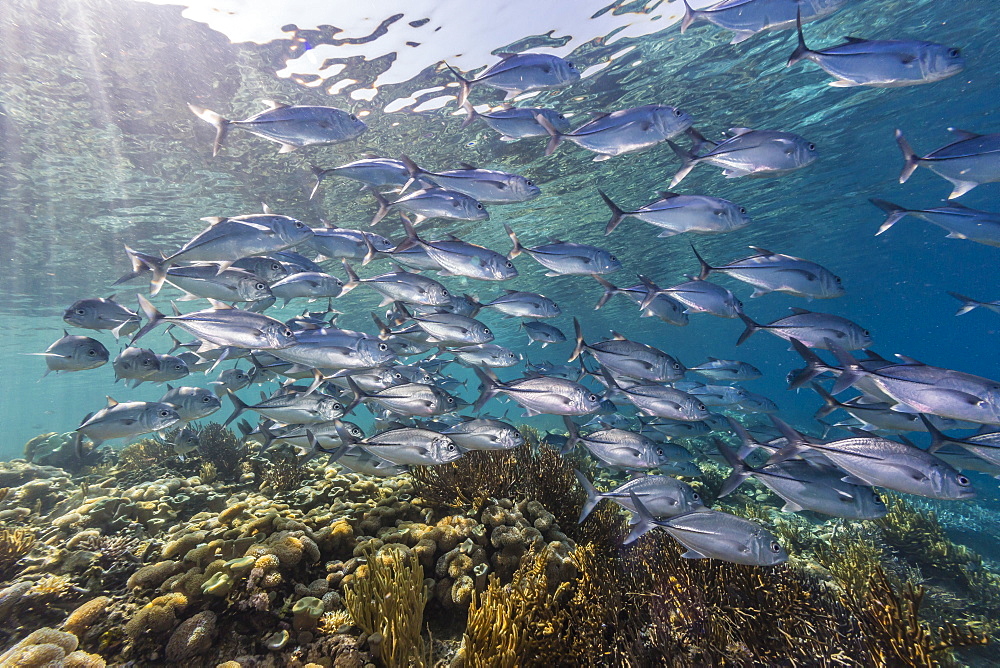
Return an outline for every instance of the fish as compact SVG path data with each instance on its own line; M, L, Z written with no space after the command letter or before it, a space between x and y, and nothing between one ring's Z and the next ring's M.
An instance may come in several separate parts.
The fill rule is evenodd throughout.
M638 275L646 289L646 294L640 304L640 308L648 308L660 296L666 296L686 307L684 313L688 314L705 313L727 318L738 318L743 308L742 302L728 289L700 278L690 276L688 281L668 288L660 288L647 277L643 275Z
M704 403L697 398L683 391L657 384L639 384L623 387L605 370L604 375L610 389L624 395L637 409L649 416L692 422L704 420L710 415Z
M756 254L716 267L707 263L692 245L693 250L701 268L699 277L703 280L713 272L724 273L736 279L753 285L755 289L750 298L756 298L772 292L781 292L810 299L829 299L841 297L846 293L841 278L819 264L793 256L773 252L757 246L749 246Z
M75 430L79 434L88 437L96 448L106 441L121 438L130 438L169 428L178 422L180 418L176 410L170 405L158 402L137 401L120 403L107 396L107 406L87 416Z
M483 203L461 192L438 187L426 187L401 196L393 202L389 202L378 190L370 189L378 204L378 208L370 224L374 225L379 222L392 210L401 210L414 216L414 225L429 219L438 218L454 220L476 221L489 220L490 215Z
M953 190L948 196L949 200L962 196L977 186L986 183L1000 182L1000 133L983 135L955 128L947 128L955 137L955 141L931 152L923 157L917 156L899 128L895 132L896 141L904 157L904 165L899 178L900 183L905 183L919 166L924 166L953 184Z
M466 242L453 235L449 235L448 239L428 242L419 237L410 221L403 216L403 222L408 238L397 247L395 251L404 250L412 245L418 246L424 250L428 257L440 267L439 275L463 276L480 280L498 281L509 280L518 276L518 271L510 260L502 254L482 246Z
M147 377L143 379L155 383L166 382L183 378L189 375L191 372L185 361L179 357L167 354L157 354L158 369Z
M693 367L689 366L687 370L710 378L715 381L745 381L754 380L762 376L761 371L749 363L736 360L726 360L710 357L706 363Z
M742 387L727 385L700 385L696 387L687 387L675 382L674 387L697 397L707 406L732 406L750 398L750 393Z
M220 302L213 302L215 307L181 315L165 316L142 295L137 295L139 304L148 322L132 339L133 343L163 322L180 327L203 341L202 348L224 347L231 346L241 348L272 350L289 347L296 342L295 334L286 324L268 316L234 308Z
M489 343L494 340L494 335L490 328L478 320L451 313L443 313L423 316L411 316L411 321L421 330L429 335L428 342L444 345L472 345ZM386 327L382 333L386 339L391 332Z
M406 166L399 160L381 157L371 156L336 167L323 169L314 165L310 167L316 180L309 199L313 199L317 193L322 182L327 176L337 176L355 180L375 188L390 186L402 187L411 179Z
M42 356L45 360L47 368L42 377L46 376L51 372L67 372L87 370L97 368L107 363L110 358L110 354L106 347L99 341L90 337L75 335L69 335L68 331L64 330L64 336L51 344L41 353L24 353L27 355Z
M509 349L496 344L489 343L457 347L451 347L447 350L454 355L456 359L467 365L476 366L484 366L494 368L500 368L514 366L520 361L520 356Z
M955 444L967 452L995 466L1000 465L1000 431L984 431L968 437L962 438L951 437L942 433L927 416L921 415L922 421L926 429L931 435L931 443L927 451L943 457L939 451L945 444Z
M736 127L728 129L729 137L720 143L714 145L703 156L682 148L674 142L666 140L674 152L682 161L682 165L673 178L669 187L674 188L700 163L712 164L723 168L723 175L727 178L776 176L786 174L812 164L819 156L815 144L798 135L787 132ZM698 141L703 144L708 141L695 133Z
M921 419L921 414L904 413L892 410L896 402L874 402L864 396L851 399L845 402L839 401L817 383L811 383L811 386L824 401L824 405L815 414L816 419L822 419L838 409L842 409L860 422L856 426L869 431L877 430L900 432L927 431ZM930 419L939 429L954 429L963 427L959 421L931 415Z
M381 307L394 301L431 306L447 306L451 304L451 296L448 290L438 282L430 278L398 268L396 271L364 279L360 279L348 261L342 260L348 279L342 288L341 297L360 285L367 285L384 296Z
M514 246L508 256L512 259L524 252L551 271L545 274L548 277L563 275L590 275L611 273L619 270L623 267L617 257L604 249L584 244L566 242L553 238L546 244L532 248L523 247L512 228L505 223L504 227Z
M642 425L640 432L644 432L652 430L661 434L669 438L692 438L704 435L711 432L709 425L701 421L684 421L661 418L653 419L644 419L640 415L640 421Z
M678 360L654 347L629 340L616 332L612 332L613 339L590 344L585 342L579 321L574 316L574 324L576 336L576 346L568 361L572 362L585 351L591 355L606 369L612 373L650 382L668 382L682 379L686 369Z
M289 105L274 101L265 101L266 110L240 121L230 120L211 110L188 103L189 108L197 117L217 128L213 148L213 157L217 156L231 127L235 127L280 144L279 153L287 153L303 147L338 144L357 138L367 129L366 124L351 112L332 107L300 105Z
M776 464L804 450L813 449L819 451L847 474L842 480L856 484L874 486L936 499L949 500L971 499L977 495L969 479L940 458L916 447L870 434L860 433L849 438L824 443L808 440L781 420L772 416L772 420L787 441L787 445L769 459L767 464ZM746 446L753 446L753 442L746 442Z
M78 300L65 310L63 314L63 320L69 325L88 329L101 330L110 330L116 339L121 337L130 335L138 329L141 323L141 319L138 313L131 311L114 300L115 294L105 298L89 298Z
M622 484L606 492L599 491L581 471L575 470L576 476L587 495L587 499L582 508L578 523L582 524L597 505L604 499L609 499L633 513L637 512L631 501L632 493L642 501L651 515L656 518L671 517L704 508L700 495L691 488L688 484L666 475L639 474Z
M760 325L741 312L740 317L746 326L736 345L741 345L756 331L763 330L787 340L795 339L811 348L828 349L831 342L848 350L866 348L872 345L872 339L868 330L845 318L836 315L814 312L795 307L789 307L793 314L778 319L767 325Z
M373 392L366 392L357 386L352 379L348 378L348 383L355 395L355 399L348 407L347 412L360 402L367 400L374 402L396 414L426 417L440 415L459 409L459 403L456 398L436 386L419 383L406 383Z
M279 359L317 369L363 369L382 366L393 362L397 357L390 344L375 337L364 333L330 327L295 333L295 343L271 352Z
M250 373L238 368L222 370L216 380L208 382L211 385L215 385L214 392L220 398L225 395L227 390L237 391L248 387L252 381L252 377Z
M318 392L308 393L286 388L255 404L247 404L231 391L226 392L234 406L234 411L222 425L228 425L246 410L250 410L279 423L296 425L329 422L341 417L348 411L342 402L336 398Z
M521 322L519 326L524 329L529 339L529 345L534 342L542 342L542 349L551 343L561 343L567 340L565 334L557 328L546 323L533 321L531 322Z
M806 59L813 62L836 79L828 85L835 87L899 87L937 82L961 72L966 64L959 49L931 42L912 40L870 40L854 37L846 37L843 44L817 50L809 49L804 42L801 18L797 18L798 45L788 60L786 67Z
M795 27L797 16L801 22L818 20L831 14L845 4L848 0L723 0L701 9L695 10L690 5L689 0L684 0L685 9L681 24L681 31L683 35L691 25L698 21L704 21L734 32L731 44L738 44L761 32L787 29Z
M605 235L610 234L627 217L631 217L663 229L658 238L666 238L687 232L710 233L721 233L743 228L752 222L745 208L723 199L699 195L686 195L668 192L658 192L661 199L632 211L625 211L599 188L598 193L612 212L612 216L605 228Z
M167 277L167 272L171 266L179 262L217 262L217 272L223 271L240 259L286 249L303 242L312 236L313 230L304 223L291 217L271 214L253 214L229 218L205 218L211 225L185 244L182 248L169 256L158 259L150 255L142 254L142 261L152 272L150 296L156 296ZM125 245L126 252L133 258L139 257L137 252Z
M189 422L200 419L212 414L221 408L221 400L208 389L188 386L174 387L168 386L168 391L160 398L160 402L172 405L177 412L182 422Z
M776 403L769 398L759 394L747 391L745 395L738 401L738 406L746 412L772 414L778 412L779 408Z
M478 418L466 420L443 431L455 443L465 450L505 450L517 448L526 442L521 433L514 427L502 421L489 418Z
M462 130L477 119L481 119L491 128L500 134L500 141L511 142L526 138L548 136L547 130L536 121L536 116L540 115L547 119L550 124L560 132L568 132L570 128L569 120L562 114L553 109L526 107L517 108L508 107L488 112L477 112L471 103L467 99L462 108L468 113L460 129Z
M542 295L535 293L505 289L505 294L481 305L485 308L492 308L508 317L533 318L552 318L561 315L562 311L554 301Z
M713 439L716 446L734 471L720 489L719 498L726 496L737 488L743 481L752 476L785 501L782 512L795 512L806 510L830 516L851 519L869 520L884 517L887 513L887 508L878 493L868 486L843 481L846 472L834 467L822 467L813 462L802 460L791 460L755 468L745 464L745 456L737 455L717 439Z
M397 465L419 465L430 466L455 461L463 455L464 451L446 435L427 429L407 427L402 427L381 432L360 440L341 429L341 437L343 444L340 449L345 453L351 446L357 446L380 458ZM335 459L339 456L335 454L330 459Z
M532 180L520 175L496 170L481 169L467 163L462 163L460 169L437 172L432 172L421 168L405 154L399 158L406 166L411 179L419 183L429 182L441 188L465 194L484 204L501 204L525 202L533 199L541 195L541 190Z
M667 105L651 104L607 113L596 114L594 119L570 132L560 132L543 114L536 115L536 121L551 135L544 155L551 155L563 140L568 140L583 148L596 153L595 162L603 161L622 154L646 149L675 137L690 128L693 122L691 116L678 108Z
M198 449L200 445L200 435L198 431L189 427L183 427L177 431L169 441L173 448L174 453L182 458L188 454Z
M290 272L288 267L279 260L274 258L260 255L262 256L254 256L244 257L232 262L232 267L245 270L261 279L265 282L269 284L277 281L288 276Z
M275 298L284 300L285 306L293 299L298 298L306 298L310 300L325 298L334 298L339 297L343 289L344 284L342 280L326 273L310 272L301 272L289 276L270 285L270 292Z
M632 493L631 498L637 512L638 520L623 543L630 544L653 528L660 527L687 549L681 556L688 559L716 559L727 562L755 566L775 566L788 560L788 554L774 536L759 524L724 512L706 509L693 511L663 520L655 520L639 497Z
M583 415L597 411L601 404L601 397L579 383L565 379L542 376L516 379L505 383L499 381L492 372L480 367L472 367L483 386L480 397L473 408L479 414L488 400L499 394L504 394L525 408L527 417L541 414L562 415Z
M409 466L405 464L395 464L374 454L360 447L352 447L337 457L336 463L349 470L365 475L379 477L393 477L409 472Z
M151 350L129 346L124 349L115 359L112 363L116 380L125 380L127 385L129 380L136 381L134 385L136 387L159 370L159 360L156 354Z
M662 321L675 326L685 326L689 324L689 318L684 305L666 294L661 292L653 294L652 300L648 300L651 286L642 283L625 288L617 287L599 275L594 275L594 277L604 289L604 293L595 306L595 310L602 308L613 295L620 294L624 295L640 306L641 317L656 317Z
M647 470L670 464L670 460L664 448L645 436L631 431L615 428L598 430L585 436L580 435L576 426L568 417L563 417L569 436L560 453L566 455L570 454L578 444L583 446L605 466L635 470Z
M272 296L267 282L251 272L237 268L222 268L219 264L206 262L187 266L171 266L166 271L165 282L180 290L184 293L178 301L189 301L202 298L220 301L253 302L268 299ZM152 270L159 263L160 258L147 255L126 247L127 252L132 262L133 271L116 280L116 285L140 276Z
M580 80L581 75L574 63L550 54L536 53L516 53L502 52L497 54L502 60L490 66L475 78L469 79L462 76L450 65L446 65L459 81L461 88L458 102L460 107L464 107L473 86L484 86L507 92L505 100L509 100L524 92L565 87Z
M527 375L552 376L570 380L579 381L585 372L582 362L579 366L569 365L559 365L544 361L537 364L533 364L526 359L525 370Z
M870 199L869 201L884 211L888 216L875 234L881 235L908 214L938 226L948 232L947 238L968 240L993 247L1000 247L1000 214L969 208L957 202L949 201L943 206L927 209L907 209L881 199Z
M956 313L956 316L962 315L971 311L978 307L982 307L993 312L1000 314L1000 300L988 301L982 301L971 298L952 291L948 291L949 295L963 303Z

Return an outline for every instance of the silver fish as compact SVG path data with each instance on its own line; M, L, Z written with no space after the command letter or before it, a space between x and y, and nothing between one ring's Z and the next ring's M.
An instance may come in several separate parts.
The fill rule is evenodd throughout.
M710 558L733 563L755 566L772 566L787 562L788 554L772 534L759 524L730 514L712 510L698 510L664 520L655 520L638 497L633 492L632 497L639 519L623 543L629 544L653 528L661 527L688 550L681 557L692 559Z
M567 340L562 331L555 327L546 323L532 321L520 323L520 327L524 329L529 339L529 344L536 341L542 343L542 349L551 343L561 343Z
M235 368L223 370L215 381L210 381L209 384L216 386L214 389L215 396L221 397L225 395L227 390L237 391L249 386L252 381L252 376L247 372L241 369Z
M696 367L688 367L688 371L694 372L717 381L743 381L754 380L762 376L760 370L748 363L736 360L725 360L709 357L709 361Z
M292 390L278 393L253 405L248 404L240 399L232 391L228 393L235 409L223 424L227 425L246 410L250 410L277 422L287 424L310 424L328 422L341 417L347 412L343 403L334 397L315 392L309 394L302 392Z
M931 433L932 439L928 452L934 453L940 457L944 456L939 451L944 444L956 444L969 453L995 466L1000 465L1000 431L987 431L965 438L955 438L944 435L938 428L934 426L933 422L922 415L921 417L926 429Z
M771 292L780 292L808 298L827 299L843 296L845 292L840 278L819 264L796 257L771 251L757 246L750 246L757 254L716 267L708 264L695 248L693 249L701 267L700 278L704 279L712 272L724 273L736 279L753 285L755 289L751 297L755 298Z
M970 208L950 200L946 205L929 209L906 209L881 199L868 200L889 215L877 231L876 236L885 232L906 215L911 215L926 221L948 231L947 238L968 240L989 246L1000 247L1000 214Z
M640 432L644 432L648 430L652 430L661 434L669 438L692 438L710 433L711 429L705 422L699 421L684 421L665 419L656 419L643 422Z
M741 312L740 316L747 327L736 343L740 345L756 331L763 330L787 340L796 339L810 348L829 349L828 342L832 342L848 350L867 348L873 343L869 332L846 318L824 313L818 313L791 306L792 315L780 318L767 325L760 325Z
M752 222L745 208L723 199L698 195L684 195L667 192L659 192L661 199L632 211L624 211L602 191L598 189L599 194L612 212L612 216L605 228L605 235L609 234L627 217L631 217L663 229L657 237L664 238L687 232L710 233L721 233L743 228Z
M477 111L467 99L463 108L468 114L461 127L463 129L473 122L477 118L481 119L490 127L501 134L500 141L510 142L525 138L549 136L547 130L536 121L536 116L541 115L558 131L564 133L570 130L569 120L562 114L552 109L526 107L516 108L511 107L483 113Z
M270 298L271 294L267 283L251 272L237 268L224 268L214 263L201 263L188 266L173 266L167 269L165 282L184 292L178 301L188 301L202 298L229 301L254 302ZM125 247L132 263L133 271L117 280L115 285L130 280L148 272L159 263L160 258L144 254Z
M355 398L348 410L361 401L369 400L397 414L408 416L430 417L450 412L459 408L457 399L436 386L419 383L406 383L369 393L360 389L350 378L349 384L355 393Z
M404 464L396 464L380 457L360 447L352 447L337 458L336 463L352 471L365 475L377 477L392 477L401 475L409 470L408 465Z
M310 195L310 199L314 198L324 178L331 175L347 178L361 182L373 187L396 186L401 187L408 182L410 178L406 166L400 161L395 159L378 157L369 157L336 167L324 169L315 166L311 168L316 180L314 187Z
M522 246L513 230L505 222L504 227L513 244L509 257L513 258L524 252L551 271L544 274L548 277L563 275L590 275L611 273L622 269L621 262L607 250L588 245L566 242L552 238L549 243L532 248L526 248Z
M183 457L188 454L198 449L200 445L200 434L196 430L189 427L185 427L178 430L174 436L170 439L174 451L179 457Z
M108 396L106 407L86 417L76 431L92 440L95 447L108 440L120 438L129 438L168 428L179 421L179 415L173 407L167 404L156 402L137 401L120 403Z
M28 355L43 356L47 367L43 377L47 376L51 372L77 371L97 368L109 362L109 352L103 344L93 338L75 335L70 335L64 329L64 336L53 343L42 353L24 353Z
M345 432L341 434L345 451L347 446L355 445L385 460L398 465L436 465L456 460L464 454L461 448L447 436L427 429L405 427L385 431L361 440L355 438Z
M342 280L326 273L308 272L294 274L274 283L270 287L271 294L276 298L284 300L286 306L292 298L304 298L311 299L340 297L344 284Z
M114 300L115 294L105 298L90 298L78 300L63 312L63 320L70 325L89 329L102 330L111 330L115 338L132 333L138 329L141 323L139 315L123 306Z
M673 138L691 127L693 121L689 114L675 107L664 105L651 104L598 115L591 121L570 132L562 133L541 114L535 119L551 135L545 154L550 156L564 139L572 142L583 148L599 154L593 161L603 161L625 153L643 150Z
M555 302L544 296L536 293L510 290L505 290L505 293L482 306L492 308L508 316L526 318L549 318L556 317L561 314L561 310Z
M216 128L216 135L213 146L213 156L217 156L230 127L236 127L281 144L280 154L309 146L338 144L356 138L367 129L366 124L350 112L332 107L319 106L289 105L273 101L265 101L266 110L241 121L232 121L213 111L191 104L187 105L193 113Z
M900 183L905 183L919 166L925 166L953 184L953 190L947 199L957 198L984 183L1000 182L1000 133L984 135L954 128L948 128L957 138L954 142L933 151L922 157L917 156L898 128L895 134L897 142L904 157L905 163L900 175Z
M731 44L738 44L763 31L782 30L795 27L798 15L802 22L818 20L831 14L845 4L848 0L722 0L700 10L692 9L688 0L684 0L685 12L681 22L681 31L682 35L695 22L704 21L734 32Z
M678 360L654 347L629 340L615 332L611 332L614 338L592 344L586 344L578 319L574 318L574 324L576 335L576 346L568 361L573 362L585 350L610 372L641 380L655 382L665 382L678 380L684 377L685 368Z
M467 365L497 368L515 366L520 360L520 356L507 348L494 344L482 344L478 345L449 348L448 352L454 354L456 358Z
M761 413L770 414L777 413L779 409L775 402L764 396L753 392L745 391L745 395L739 400L738 406L745 411L755 413Z
M378 253L387 253L393 249L394 245L390 240L381 235L361 230L331 227L313 229L313 236L304 244L326 258L355 260L366 264L376 257Z
M364 333L330 327L296 333L296 342L272 353L280 359L314 368L327 369L357 369L370 368L384 365L396 360L396 354L388 343Z
M490 215L483 203L470 196L460 192L438 187L427 187L402 196L391 203L380 193L372 188L371 192L378 202L379 207L371 222L372 226L381 221L393 208L415 215L414 225L432 218L441 218L451 220L480 221L489 219Z
M289 269L280 261L274 258L263 256L251 256L249 257L244 257L233 262L231 267L245 270L257 276L267 283L275 282L289 275Z
M670 517L704 508L700 495L691 488L688 484L666 475L637 475L626 482L604 493L596 489L583 473L577 470L576 476L587 495L587 499L582 508L578 523L582 523L602 500L609 499L633 513L637 512L631 501L631 497L633 493L639 498L654 517Z
M133 337L133 343L161 323L168 323L182 328L202 340L204 348L232 346L242 348L269 350L284 348L293 345L296 341L294 332L282 322L264 315L229 307L221 302L215 302L216 307L177 316L164 316L143 295L137 295L139 303L149 322Z
M676 420L696 422L703 420L710 415L704 403L697 398L683 391L657 384L639 384L623 387L605 371L605 377L611 389L624 395L637 408L644 413L651 416Z
M459 105L464 107L473 86L484 86L505 91L508 100L523 92L563 87L580 80L581 74L573 63L557 56L538 53L513 53L503 52L496 54L503 60L492 65L473 79L465 79L452 66L448 66L461 85Z
M350 422L342 422L336 419L332 421L290 426L272 433L270 425L262 424L259 429L265 438L264 447L269 446L273 442L282 443L288 443L298 448L307 449L313 449L317 443L323 448L337 448L343 445L338 427L345 430L352 436L359 439L364 438L364 433L358 425Z
M981 301L962 295L958 293L949 291L948 294L962 302L962 306L956 311L956 316L965 314L973 310L978 307L982 307L993 312L1000 314L1000 300L988 301Z
M531 180L523 176L496 170L481 169L467 163L462 163L462 169L434 172L422 169L407 156L403 155L400 159L407 167L411 179L420 183L429 182L441 188L465 194L484 204L500 204L524 202L533 199L541 194L540 188Z
M473 408L478 414L489 399L499 394L504 394L525 408L527 416L542 414L563 415L582 415L598 411L601 403L599 396L576 382L558 378L544 377L523 378L504 383L499 381L494 374L479 367L473 368L483 385L481 396Z
M602 308L613 295L618 294L624 295L640 306L642 313L641 317L655 317L669 324L679 326L685 326L689 324L689 319L683 304L661 292L654 292L651 302L649 299L650 287L642 283L625 288L618 288L602 277L595 275L594 277L604 289L604 293L595 306L595 310ZM641 305L645 303L645 308Z
M658 296L666 296L686 307L684 312L688 314L705 313L727 318L738 318L743 308L742 302L728 289L705 280L692 277L689 281L667 288L660 288L647 277L640 274L640 279L646 288L646 294L639 307L648 309Z
M342 260L349 279L344 285L341 296L345 295L359 285L368 285L384 296L381 307L394 301L433 306L444 306L452 304L449 291L442 285L433 279L400 269L397 271L361 280L348 262Z
M808 166L818 158L816 146L801 136L787 132L741 128L729 128L730 137L712 147L702 156L686 150L668 140L669 145L681 159L683 164L671 181L670 189L680 183L694 167L703 162L721 167L726 178L777 176ZM697 138L703 143L707 140L695 133Z
M447 240L432 241L428 242L420 238L410 222L404 216L403 221L407 234L407 240L398 246L396 251L403 250L412 245L418 246L424 250L428 257L440 266L442 275L464 276L481 280L502 281L517 277L518 272L511 261L503 255L485 247L465 242L451 234Z
M836 79L829 86L838 87L868 86L873 87L898 87L936 82L957 74L965 68L959 49L929 42L910 40L869 40L848 36L844 44L817 50L809 49L805 43L800 19L797 26L798 36L798 46L787 61L788 67L802 60L810 60Z
M467 420L451 427L442 432L462 448L466 450L500 450L517 448L525 443L525 439L517 429L507 423L493 419L480 418Z
M157 356L158 366L158 370L143 379L151 382L158 383L181 379L189 375L191 372L185 361L179 357L167 354L162 355L158 354Z
M137 381L135 387L159 370L159 360L156 354L152 350L139 348L130 346L125 348L115 359L112 364L115 374L116 380L126 380L126 386L129 380Z
M184 386L173 388L168 385L168 391L160 398L160 402L172 405L183 422L189 422L203 418L215 412L221 408L221 401L210 390L203 388Z
M668 464L670 460L665 450L652 440L638 433L616 428L598 430L585 436L580 435L576 426L568 417L563 417L568 433L568 438L560 453L566 455L572 452L576 445L582 445L605 466L636 470L644 470L656 468Z

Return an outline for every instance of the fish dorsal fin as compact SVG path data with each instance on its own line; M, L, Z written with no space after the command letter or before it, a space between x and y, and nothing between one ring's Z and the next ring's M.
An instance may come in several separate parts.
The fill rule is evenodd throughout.
M776 255L771 251L762 247L750 245L749 248L762 255Z
M977 211L969 207L954 200L948 200L946 203L948 207L961 210L968 211Z
M107 408L111 408L118 405L119 403L111 397L107 395L106 400L107 398Z
M270 208L266 202L262 202L261 204L263 213L269 215L273 213L272 209Z
M611 331L612 335L615 341L616 340L626 340L625 336L613 330Z
M64 336L69 336L68 332L65 328L63 331L64 331Z
M511 52L500 52L495 55L503 60L509 59L518 55L517 53Z
M477 167L469 163L464 162L460 162L459 164L461 169L464 170L474 170L478 169Z
M914 365L926 366L926 364L914 358L905 355L899 354L894 355L899 359L905 364Z
M660 198L665 200L675 198L681 195L678 193L674 193L667 191L657 191L657 194Z
M200 219L207 223L211 226L214 226L227 220L227 217L214 217L207 217Z
M866 42L870 40L853 36L844 36L843 39L849 43L853 44Z
M599 120L605 118L609 116L611 112L591 112L590 114L593 121Z
M803 309L799 307L790 307L790 311L795 315L803 315L813 313L807 309Z
M223 302L209 298L208 300L214 309L219 310L235 310L232 306Z
M738 137L754 131L751 128L741 127L733 127L728 130L727 134L732 137Z
M278 109L282 109L291 106L285 103L273 100L262 100L262 103L271 110Z
M172 385L168 383L167 382L166 386L168 390L168 391L172 391L174 389Z
M564 241L558 238L554 237L548 237L548 241L553 244L560 244L565 243Z
M338 229L338 228L327 220L322 218L320 220L323 225L325 229Z
M106 301L114 301L115 298L117 293L114 293L105 298Z
M974 139L983 136L983 135L968 131L952 127L948 127L948 131L955 135L961 140L965 140Z

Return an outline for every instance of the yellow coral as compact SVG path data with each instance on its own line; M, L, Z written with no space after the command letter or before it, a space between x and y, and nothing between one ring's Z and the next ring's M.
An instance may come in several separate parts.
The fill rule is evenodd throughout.
M107 607L111 602L111 598L106 596L102 596L93 599L77 607L68 617L62 626L64 630L73 634L80 638L90 630L93 626L103 615Z
M0 531L0 581L7 579L15 572L18 561L31 550L35 542L35 535L30 531L21 528L11 530L5 529Z

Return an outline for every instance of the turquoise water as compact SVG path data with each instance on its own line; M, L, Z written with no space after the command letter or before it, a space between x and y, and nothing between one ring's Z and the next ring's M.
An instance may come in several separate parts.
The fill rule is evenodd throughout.
M595 164L591 154L568 143L546 158L543 138L506 144L480 122L462 131L453 99L437 110L384 112L390 102L454 80L431 66L412 79L380 87L374 100L352 99L350 92L367 87L387 62L347 59L345 70L328 81L300 76L309 86L276 75L301 42L237 43L199 22L181 17L179 7L127 2L13 2L0 7L2 68L0 95L0 233L3 239L0 374L3 378L1 457L17 457L25 440L42 431L68 431L104 403L103 397L156 399L163 389L144 385L133 392L114 384L112 368L45 377L43 360L23 354L40 351L62 334L61 313L73 300L116 293L110 284L129 267L121 246L170 253L203 227L200 217L257 212L261 204L319 227L321 218L342 226L365 226L376 208L371 197L349 180L328 178L312 202L310 164L332 167L371 152L390 157L406 152L428 169L446 169L463 162L521 173L540 184L544 195L524 204L492 206L489 223L430 221L420 228L429 239L448 232L506 253L510 246L501 224L510 224L527 244L552 236L604 246L621 258L625 269L608 277L617 285L632 285L635 273L647 273L664 286L698 270L689 243L716 264L743 256L749 244L810 259L842 276L847 296L819 303L779 294L749 300L749 287L724 277L715 280L734 290L757 322L769 322L794 305L843 315L869 329L881 354L902 353L933 364L1000 379L997 314L981 309L956 319L949 289L986 300L1000 297L995 248L944 238L943 231L910 217L880 237L873 236L884 216L866 200L875 196L916 208L936 205L950 191L946 182L922 168L903 186L897 180L902 161L892 131L901 127L920 154L945 144L949 125L989 134L998 128L996 93L1000 82L981 2L856 2L806 29L810 44L831 45L842 35L921 38L961 47L967 70L940 83L900 89L828 88L828 76L811 64L783 67L794 45L794 32L766 33L733 47L726 32L700 23L682 36L674 26L636 38L586 40L571 57L584 68L610 63L569 88L539 93L530 103L571 112L574 126L592 113L656 102L678 105L711 138L732 125L797 132L816 144L821 157L815 164L779 179L724 179L715 167L699 166L676 190L725 197L748 208L752 226L722 235L685 235L658 240L655 228L628 219L609 237L602 236L608 213L595 191L598 184L623 206L644 205L669 183L679 161L666 145ZM544 278L542 268L524 256L516 261L522 276L502 286L543 292L561 305L564 315L553 322L570 335L572 314L581 318L590 341L614 329L669 352L691 367L709 356L747 360L765 373L746 387L773 399L790 422L807 429L819 401L811 392L787 392L784 374L801 364L783 341L760 332L736 349L741 323L697 314L685 328L639 318L635 306L618 296L600 312L592 309L602 290L587 277ZM219 158L211 158L211 128L188 112L185 102L196 102L233 118L247 117L269 97L299 104L331 104L362 114L370 129L355 142L278 155L274 144L234 130ZM573 344L529 348L513 321L483 312L498 340L535 360L565 361ZM341 326L373 331L369 313L378 305L371 291L359 290L336 302ZM589 20L569 3L551 16L551 37L524 40L513 47L562 43ZM960 199L967 206L996 210L998 186L988 183ZM486 299L499 293L497 285L445 278L448 287ZM614 12L638 24L649 17L634 2ZM498 52L510 47L485 30L479 47ZM402 232L391 217L374 229L399 241ZM137 283L117 290L119 301L134 308ZM503 94L477 87L473 101L497 103ZM329 83L348 77L358 80L333 96L324 92ZM155 332L143 342L164 353L169 339ZM121 347L105 332L91 333L115 354ZM294 304L268 313L291 316L306 305ZM977 484L990 491L994 481L977 476ZM210 380L191 375L189 385Z

